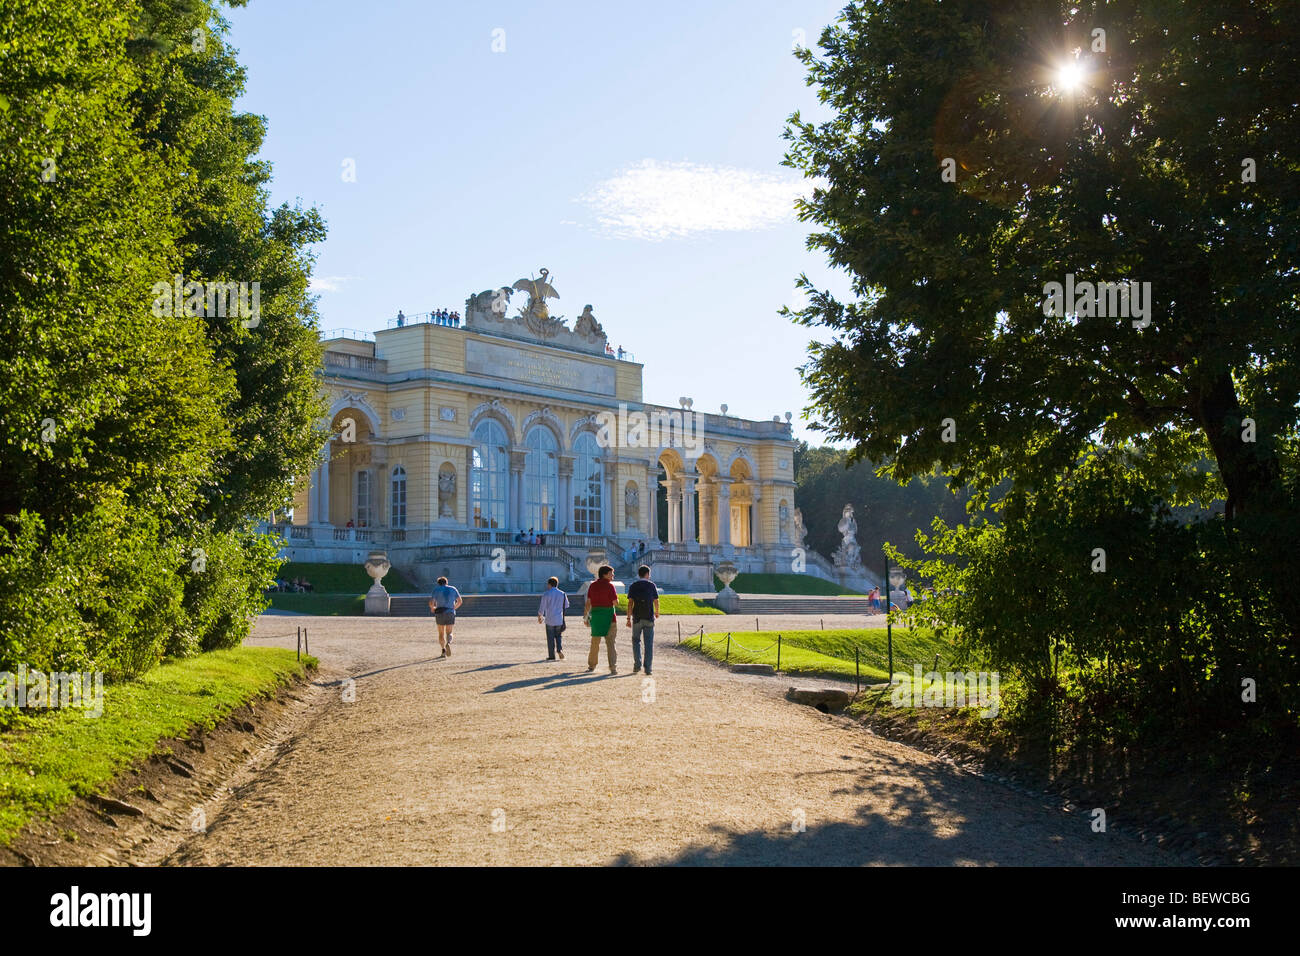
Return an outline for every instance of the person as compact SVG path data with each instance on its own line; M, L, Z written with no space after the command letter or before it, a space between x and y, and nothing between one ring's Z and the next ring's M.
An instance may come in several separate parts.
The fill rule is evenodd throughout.
M642 669L641 635L644 635L644 667L646 676L650 676L652 672L653 646L655 621L660 615L658 590L650 579L651 569L643 564L637 570L638 579L627 587L627 623L632 633L633 663L633 675Z
M446 576L440 576L437 580L437 585L433 590L429 604L430 609L434 614L437 625L438 637L442 650L442 658L450 657L452 652L451 647L456 611L462 604L462 598L458 590L449 584Z
M617 592L612 581L613 567L603 564L598 570L596 579L589 585L584 606L584 624L588 624L592 630L587 673L593 672L598 662L601 639L605 640L610 673L617 674L615 644L617 629Z
M874 612L879 610L879 588L872 588L868 595L868 597L872 611Z
M402 311L399 309L397 316L396 323L398 328L402 328L405 323L405 317Z
M565 628L564 612L570 605L567 594L559 589L559 579L553 576L547 579L547 589L542 595L538 611L538 622L544 624L546 633L548 660L564 659L562 648L562 633Z
M530 528L528 532L527 541L530 545L536 545L536 536L534 528Z
M525 533L522 528L521 528L515 538L516 543L523 543L526 541L526 537Z
M541 546L545 545L545 533L538 533L537 544Z
M620 345L617 351L617 355L618 359L623 360L625 353L623 347Z
M346 525L347 528L351 529L355 527L353 519L349 519Z

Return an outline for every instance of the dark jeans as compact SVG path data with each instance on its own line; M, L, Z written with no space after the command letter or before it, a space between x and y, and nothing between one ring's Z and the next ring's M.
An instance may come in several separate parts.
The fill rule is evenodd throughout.
M557 651L562 651L562 639L561 626L546 625L545 629L546 631L548 658L554 658Z
M654 620L646 620L634 619L632 630L632 641L634 668L642 664L641 638L644 633L644 665L647 672L651 672L653 654Z

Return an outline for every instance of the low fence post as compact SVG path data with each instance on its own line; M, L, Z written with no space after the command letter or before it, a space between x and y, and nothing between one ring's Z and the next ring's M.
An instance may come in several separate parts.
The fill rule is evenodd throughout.
M732 633L728 632L727 637L727 642L726 651L724 659L724 663L729 662L729 651L731 640L731 634Z
M300 660L302 648L302 627L297 625L297 659Z
M703 650L703 643L704 627L702 624L700 627L700 649L701 653Z
M681 628L681 624L680 619L677 623L678 637L678 641L680 645L682 639Z
M305 626L303 629L303 638L304 648L307 654L310 655L310 651L308 634L308 630Z
M756 632L757 632L761 630L759 626L759 619L756 615L755 622Z
M860 692L860 653L859 649L855 644L855 692Z
M781 634L778 632L777 651L778 651L777 656L776 672L779 673L780 669L781 651Z

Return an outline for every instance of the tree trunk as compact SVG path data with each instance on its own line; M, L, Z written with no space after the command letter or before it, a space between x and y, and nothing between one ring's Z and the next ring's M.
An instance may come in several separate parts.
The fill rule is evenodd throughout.
M1244 416L1229 371L1217 375L1196 398L1195 410L1217 462L1220 474L1226 489L1225 517L1230 521L1239 516L1258 513L1267 509L1280 490L1280 469L1278 460L1267 444L1243 440L1242 420Z

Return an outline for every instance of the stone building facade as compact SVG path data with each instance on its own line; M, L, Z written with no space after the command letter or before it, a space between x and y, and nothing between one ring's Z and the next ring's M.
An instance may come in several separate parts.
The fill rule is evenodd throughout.
M643 559L654 566L657 581L688 590L712 590L712 564L727 558L744 571L789 571L795 556L794 444L788 419L752 420L695 411L689 398L672 405L647 404L642 395L642 367L626 352L612 350L589 305L571 328L548 315L536 280L523 280L529 304L513 317L506 316L511 289L490 290L468 299L461 320L403 316L372 336L326 333L322 383L328 397L330 441L316 469L301 482L289 523L280 529L292 560L360 563L371 550L384 549L395 567L425 585L444 572L466 591L533 591L552 573L568 584L587 578L587 561L603 557L626 578ZM544 537L536 545L518 541L520 531Z

